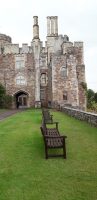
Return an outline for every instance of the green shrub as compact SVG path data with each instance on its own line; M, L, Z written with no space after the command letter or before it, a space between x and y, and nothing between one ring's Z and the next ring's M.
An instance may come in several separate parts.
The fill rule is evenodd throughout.
M5 87L1 84L0 85L0 108L11 108L12 105L12 101L13 99L11 95L7 95L6 92L6 91Z
M4 108L11 108L12 106L12 101L13 99L11 95L5 95L4 98Z

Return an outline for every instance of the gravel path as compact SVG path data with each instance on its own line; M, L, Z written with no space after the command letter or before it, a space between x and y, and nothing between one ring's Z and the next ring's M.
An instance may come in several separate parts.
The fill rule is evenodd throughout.
M10 111L6 111L2 113L0 113L0 121L10 116L19 112L21 112L21 110L8 110Z

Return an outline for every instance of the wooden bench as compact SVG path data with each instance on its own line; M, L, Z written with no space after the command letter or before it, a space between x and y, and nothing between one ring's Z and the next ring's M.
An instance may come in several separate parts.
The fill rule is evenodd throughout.
M42 115L44 123L49 123L47 124L53 123L53 115L51 115L49 110L47 109L42 109Z
M45 147L45 158L48 159L48 157L62 157L66 159L66 143L65 138L66 140L67 136L61 136L59 131L58 128L58 124L59 123L55 122L55 127L53 128L48 128L47 129L46 124L42 123L41 130L43 136ZM59 152L57 155L55 151L55 154L53 154L48 152L49 149L63 149L63 151L60 155Z

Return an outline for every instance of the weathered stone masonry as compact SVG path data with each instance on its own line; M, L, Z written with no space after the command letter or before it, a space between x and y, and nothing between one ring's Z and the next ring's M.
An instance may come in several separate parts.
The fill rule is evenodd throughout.
M70 116L75 117L77 119L88 122L88 123L97 127L97 114L93 113L85 112L80 110L67 107L60 106L60 110L65 113L69 115Z
M58 35L58 16L53 16L47 17L47 40L45 43L45 47L43 47L43 44L39 37L39 32L38 17L34 15L33 34L33 38L29 47L26 43L19 47L19 44L13 44L11 39L12 38L3 34L0 34L0 81L6 88L6 92L14 97L13 108L17 107L17 102L19 101L19 108L25 107L29 107L36 106L34 107L44 106L48 106L55 107L60 104L68 105L73 107L78 108L85 110L86 104L85 90L82 83L85 83L85 67L83 57L83 42L74 42L74 44L69 41L69 37L66 35Z

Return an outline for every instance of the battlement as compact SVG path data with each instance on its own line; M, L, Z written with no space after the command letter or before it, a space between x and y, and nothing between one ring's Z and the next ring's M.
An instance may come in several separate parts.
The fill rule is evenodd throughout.
M83 53L83 42L81 41L75 41L74 44L72 42L66 41L68 42L63 42L62 46L63 52L63 54L65 54L70 51L71 53L73 50L73 53L75 48L76 55L78 53L79 53L80 50L80 53Z
M3 44L3 53L2 50L2 45L0 45L1 46L0 50L0 54L3 54L1 53L6 54L11 54L11 53L15 54L19 54L20 52L20 54L25 53L32 53L32 47L28 46L28 44L24 43L26 44L22 44L22 47L19 47L19 44L15 44L10 43L6 44Z
M68 50L68 48L69 48L73 47L73 43L71 42L63 42L62 46L63 52L63 54L66 54Z
M32 53L32 47L30 45L29 47L27 43L23 43L21 48L19 48L20 53Z
M83 42L81 41L75 41L74 44L74 46L79 48L79 47L83 48Z

